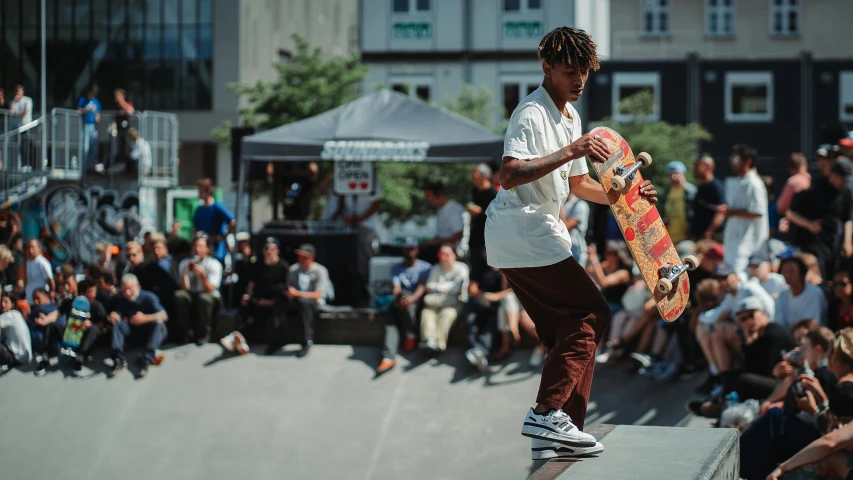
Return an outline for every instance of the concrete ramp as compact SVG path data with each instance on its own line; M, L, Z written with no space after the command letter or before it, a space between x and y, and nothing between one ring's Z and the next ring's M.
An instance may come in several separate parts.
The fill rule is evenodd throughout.
M600 456L581 459L555 459L545 462L531 474L528 480L580 479L587 480L652 480L665 479L696 480L739 479L739 459L738 432L733 429L629 426L599 425L588 432L600 438L606 449Z

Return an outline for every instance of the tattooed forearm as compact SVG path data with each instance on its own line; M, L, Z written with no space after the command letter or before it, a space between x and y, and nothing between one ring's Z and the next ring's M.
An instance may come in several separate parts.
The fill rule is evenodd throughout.
M553 153L543 157L526 160L521 160L513 158L504 158L501 170L501 185L505 188L511 188L537 180L552 172L570 160L565 147Z

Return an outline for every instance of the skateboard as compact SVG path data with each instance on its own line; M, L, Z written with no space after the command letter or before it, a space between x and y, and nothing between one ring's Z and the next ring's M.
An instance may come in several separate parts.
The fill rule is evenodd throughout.
M596 127L590 133L599 137L608 145L611 155L605 162L591 162L598 176L615 218L645 282L652 293L654 300L663 319L669 322L676 320L687 306L690 289L687 271L695 269L698 265L696 257L690 255L681 260L656 206L639 195L639 187L644 180L639 170L652 164L652 156L642 151L636 158L628 144L618 133L608 127Z
M61 345L60 354L67 360L72 360L76 358L78 354L84 332L82 324L90 318L90 303L86 297L78 296L73 300L70 314L68 318Z

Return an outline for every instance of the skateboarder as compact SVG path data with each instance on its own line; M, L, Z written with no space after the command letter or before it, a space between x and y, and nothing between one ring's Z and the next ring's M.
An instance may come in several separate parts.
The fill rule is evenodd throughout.
M544 74L542 86L521 101L511 117L507 131L500 175L501 190L488 208L485 237L489 264L502 270L519 300L534 322L541 341L550 350L544 366L535 408L531 408L525 418L521 434L533 438L532 455L534 459L601 453L603 447L592 435L582 432L592 379L596 347L610 323L611 312L603 296L584 270L571 255L571 237L560 217L560 210L570 191L579 198L606 205L608 201L600 184L589 176L585 156L595 162L609 158L608 147L601 139L582 134L580 117L571 103L577 101L582 93L590 71L599 69L596 45L586 31L561 26L548 33L540 42L538 53ZM640 194L652 202L657 201L655 188L647 181L640 186Z

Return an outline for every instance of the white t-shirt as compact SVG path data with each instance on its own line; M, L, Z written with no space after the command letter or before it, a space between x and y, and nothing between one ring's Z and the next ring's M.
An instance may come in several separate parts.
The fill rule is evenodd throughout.
M776 305L773 299L761 285L759 281L755 278L746 279L746 275L738 274L739 278L738 290L736 294L727 293L722 302L715 310L717 314L704 316L700 317L700 322L705 323L715 323L724 312L728 312L730 318L734 318L738 303L745 298L752 296L758 297L762 302L769 320L774 321L776 309Z
M726 221L723 238L724 252L724 261L734 267L738 271L746 269L749 257L769 239L768 201L766 186L754 169L748 172L743 178L735 180L733 188L726 188L726 204L730 210L744 210L761 215L752 219L740 217L729 217Z
M219 288L222 280L222 264L215 258L207 255L203 260L197 263L202 267L209 283L213 285L214 291L210 293L216 297L220 296ZM190 293L200 293L204 291L201 281L190 269L187 273L190 286ZM181 278L183 275L184 269L187 265L194 257L185 259L179 264L178 273Z
M355 201L352 196L345 196L344 207L344 213L343 217L345 218L351 214L355 216L359 216L365 213L374 202L383 198L381 191L381 183L377 181L375 186L375 190L373 194L355 196ZM359 225L374 230L378 227L379 211L367 219Z
M18 101L13 101L11 105L11 110L19 115L26 111L27 113L20 118L21 126L32 122L33 101L29 96L24 96Z
M771 272L768 278L765 282L761 282L761 286L776 300L782 292L788 290L789 288L784 278L781 274Z
M15 310L10 310L0 315L0 324L2 324L0 331L0 339L9 349L18 361L24 364L28 364L32 359L31 337L29 329L23 317L19 311Z
M467 251L469 232L470 217L465 208L460 203L450 198L444 205L437 210L436 215L436 237L444 239L449 238L461 231L463 232L463 238L456 246L456 251L458 256L463 257Z
M782 292L776 300L776 323L789 327L798 321L804 319L813 319L817 321L822 325L826 325L827 300L822 290L815 285L807 283L802 293L798 296L794 296L790 290Z
M33 302L33 292L37 290L46 288L48 280L53 279L53 275L50 263L43 255L39 256L26 262L26 268L27 282L25 290L27 300L31 305Z
M487 210L487 218L485 236L489 265L500 268L540 267L555 264L571 256L572 242L569 233L561 219L560 212L570 190L568 180L570 176L577 176L589 173L585 158L569 162L540 179L509 190L501 188ZM565 118L542 86L522 101L511 116L505 139L504 156L525 160L546 156L576 141L582 134L580 116L571 104L565 105L572 118Z

